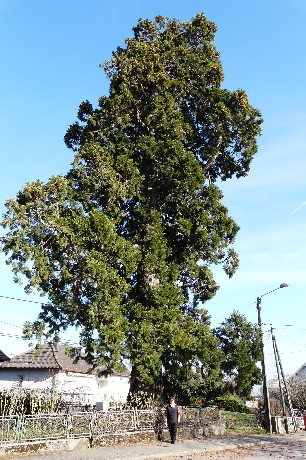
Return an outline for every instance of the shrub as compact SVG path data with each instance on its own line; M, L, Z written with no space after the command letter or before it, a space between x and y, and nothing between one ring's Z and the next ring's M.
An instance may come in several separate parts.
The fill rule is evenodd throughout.
M250 408L246 406L246 404L236 397L232 395L223 395L225 396L220 396L215 398L211 403L217 405L220 409L231 412L250 413L251 413L251 409Z

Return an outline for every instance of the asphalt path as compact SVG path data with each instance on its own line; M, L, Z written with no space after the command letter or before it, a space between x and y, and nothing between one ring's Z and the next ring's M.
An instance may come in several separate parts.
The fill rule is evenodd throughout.
M206 460L286 460L290 459L299 460L306 458L306 431L295 434L283 435L228 435L221 438L210 438L186 440L179 440L174 446L168 442L153 442L146 444L138 444L126 446L103 447L97 448L84 448L76 447L74 451L57 452L45 454L44 453L28 455L23 454L17 455L10 455L9 459L48 460Z

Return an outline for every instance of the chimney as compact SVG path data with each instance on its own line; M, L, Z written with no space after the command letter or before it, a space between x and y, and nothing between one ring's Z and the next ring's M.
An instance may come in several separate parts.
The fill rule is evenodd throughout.
M54 336L53 341L53 345L54 351L58 352L59 350L59 346L60 338L58 336Z

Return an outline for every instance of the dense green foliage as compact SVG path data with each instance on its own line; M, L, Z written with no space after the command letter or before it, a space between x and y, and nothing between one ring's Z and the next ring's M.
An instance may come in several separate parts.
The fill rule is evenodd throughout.
M243 402L238 398L232 395L223 395L225 396L220 396L213 399L212 403L219 407L219 409L220 409L231 412L246 413L250 413L251 411L249 407Z
M236 432L252 434L263 434L267 432L262 427L262 422L261 417L257 414L246 413L240 412L226 411L220 410L220 417L221 423L225 423L226 427L229 432Z
M260 332L257 326L247 321L246 317L234 311L231 316L222 323L220 327L216 328L214 332L220 343L220 347L224 354L224 359L221 365L224 378L225 390L244 398L250 397L251 391L254 385L261 383L261 372L257 364L261 360L262 354L262 341Z
M200 13L190 23L156 17L155 21L141 20L134 29L134 37L126 40L126 48L118 48L103 66L110 81L110 95L101 97L96 110L87 100L80 105L77 122L70 126L65 137L66 144L76 152L71 169L65 176L51 177L46 184L39 181L28 184L6 203L7 210L2 223L7 232L0 242L16 277L23 274L27 279L26 292L37 289L48 296L49 302L43 305L38 321L44 323L51 335L73 324L81 330L81 342L91 363L103 365L108 370L119 368L121 357L127 357L132 363L132 390L174 391L193 392L191 382L205 394L220 378L221 354L210 328L209 316L200 306L215 294L218 288L211 271L212 264L222 264L227 275L232 276L238 266L238 258L232 246L238 229L222 202L222 194L215 181L246 175L257 148L256 139L260 132L261 116L249 103L244 90L229 91L222 88L223 75L219 55L213 44L216 27ZM178 381L186 384L176 389ZM40 331L39 323L35 323L35 330Z

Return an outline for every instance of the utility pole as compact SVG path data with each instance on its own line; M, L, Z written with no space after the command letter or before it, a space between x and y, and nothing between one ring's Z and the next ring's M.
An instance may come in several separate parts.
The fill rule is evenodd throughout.
M261 339L262 355L261 363L263 380L263 387L264 407L265 425L267 432L268 430L271 435L272 433L271 417L270 408L269 392L268 389L266 371L263 338L262 326L261 315L261 297L257 297L258 322L258 326L260 334Z
M294 416L293 409L291 399L289 391L285 377L281 361L278 349L275 335L273 333L273 328L271 328L273 347L275 351L276 366L278 371L280 391L281 393L284 416L286 414L284 396L282 389L281 380L280 381L280 376L281 373L281 378L284 386L285 392L285 396L287 401L289 416L293 419L294 429L296 433L297 431L296 421ZM287 424L286 430L288 433L288 426Z
M270 404L268 386L267 381L264 349L263 334L262 330L261 311L261 298L275 291L289 286L289 283L281 283L280 286L270 291L263 294L259 297L258 296L256 304L258 312L258 327L260 334L261 340L261 344L262 358L261 362L263 381L263 388L264 404L265 420L265 424L266 430L272 434L271 416L270 409Z
M283 415L284 417L286 414L286 410L284 396L281 380L280 369L278 357L276 342L275 337L273 334L273 329L271 326L271 332L273 348L276 365L278 378L279 387L281 399Z

